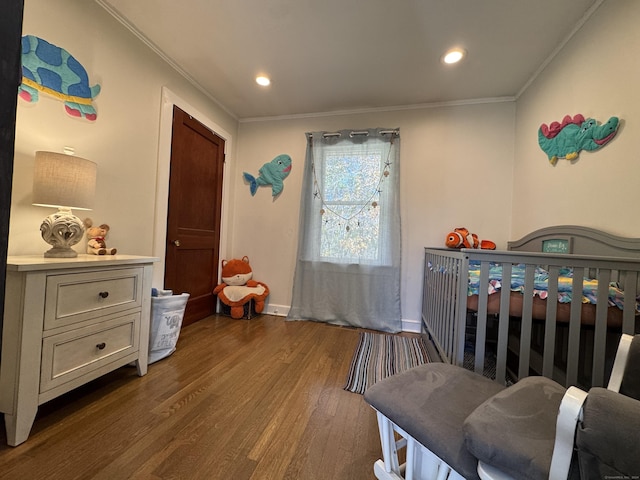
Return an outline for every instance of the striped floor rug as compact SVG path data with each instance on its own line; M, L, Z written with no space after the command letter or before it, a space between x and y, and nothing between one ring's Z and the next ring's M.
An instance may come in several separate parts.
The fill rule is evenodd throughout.
M379 334L362 331L351 364L347 380L344 389L354 393L363 394L367 388L378 381L395 374L430 361L424 341L421 337L403 337L395 335Z

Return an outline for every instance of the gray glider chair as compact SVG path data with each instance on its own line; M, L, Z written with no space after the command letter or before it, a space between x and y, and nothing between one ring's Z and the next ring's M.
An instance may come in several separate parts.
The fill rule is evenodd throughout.
M634 478L640 474L640 347L640 336L622 335L608 388L593 388L587 393L575 387L566 388L545 377L528 377L507 388L480 375L452 365L434 363L420 366L377 383L365 391L365 399L377 412L383 455L374 465L374 473L379 480L445 480L476 479L489 480L524 479L602 479L610 476ZM398 452L405 447L406 462L400 465Z

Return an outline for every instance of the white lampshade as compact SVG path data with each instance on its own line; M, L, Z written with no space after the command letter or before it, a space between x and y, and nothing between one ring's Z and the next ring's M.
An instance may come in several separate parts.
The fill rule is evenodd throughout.
M40 228L42 238L53 247L45 253L45 257L60 258L72 258L78 255L71 247L82 240L84 232L83 222L71 212L71 209L88 210L93 209L96 182L97 166L94 162L74 156L44 151L37 151L35 157L33 191L33 204L40 206L57 207L58 211L50 215L44 219Z
M45 151L37 151L35 157L33 188L33 204L40 206L63 207L82 210L89 210L93 208L95 193L97 166L94 162L75 156Z

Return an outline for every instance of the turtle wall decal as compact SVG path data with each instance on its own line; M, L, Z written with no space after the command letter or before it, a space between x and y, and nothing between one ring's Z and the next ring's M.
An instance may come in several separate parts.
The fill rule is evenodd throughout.
M40 91L63 101L68 114L75 117L85 118L90 121L96 121L97 113L92 101L100 92L100 84L90 86L88 75L85 69L69 52L38 37L31 35L24 35L22 39L22 82L19 88L19 97L30 103L38 102Z

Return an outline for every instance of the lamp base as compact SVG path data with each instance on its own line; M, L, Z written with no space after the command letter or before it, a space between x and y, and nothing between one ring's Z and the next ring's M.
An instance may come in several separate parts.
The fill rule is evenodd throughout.
M52 214L45 218L42 223L40 228L43 239L53 247L43 254L45 258L72 258L77 257L77 252L71 248L81 240L84 234L85 229L82 221L67 208L60 207L58 212Z
M76 251L69 247L68 248L54 247L44 253L44 258L74 258L78 255Z

